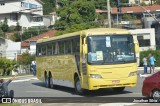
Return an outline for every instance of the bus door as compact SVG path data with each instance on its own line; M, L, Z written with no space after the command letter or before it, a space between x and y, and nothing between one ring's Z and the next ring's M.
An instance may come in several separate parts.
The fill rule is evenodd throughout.
M82 88L86 88L87 90L88 86L88 82L87 69L87 48L86 39L87 38L83 37L82 37L81 41L82 39L81 45L82 43L81 49L82 53L81 51L81 57L80 55L81 59L80 57L81 61L80 63L81 65L80 64L81 68L80 69L82 74L81 75L82 81L81 79L82 83L81 81Z

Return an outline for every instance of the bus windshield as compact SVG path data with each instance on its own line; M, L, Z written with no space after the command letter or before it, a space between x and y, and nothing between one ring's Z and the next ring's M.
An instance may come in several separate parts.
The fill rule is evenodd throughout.
M112 36L106 35L95 35L93 36L89 36L87 37L88 49L88 63L91 64L102 64L100 63L107 64L114 64L123 63L134 62L136 61L134 49L134 44L132 35L110 35Z

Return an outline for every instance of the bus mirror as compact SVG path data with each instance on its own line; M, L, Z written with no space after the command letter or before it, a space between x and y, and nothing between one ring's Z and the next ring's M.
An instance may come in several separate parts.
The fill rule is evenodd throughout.
M136 42L135 45L135 53L139 53L139 46Z

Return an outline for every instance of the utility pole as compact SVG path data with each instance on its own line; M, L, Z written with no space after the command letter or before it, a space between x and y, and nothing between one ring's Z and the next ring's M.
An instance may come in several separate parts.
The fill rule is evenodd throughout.
M108 17L108 23L110 29L111 27L111 16L110 12L111 14L110 7L110 0L107 0L107 5Z

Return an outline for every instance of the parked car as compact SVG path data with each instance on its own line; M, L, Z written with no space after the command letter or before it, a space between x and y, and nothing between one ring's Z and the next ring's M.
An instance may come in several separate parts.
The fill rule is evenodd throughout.
M159 71L154 74L148 77L147 76L143 82L142 93L143 96L151 97L159 101L160 99L160 71Z

